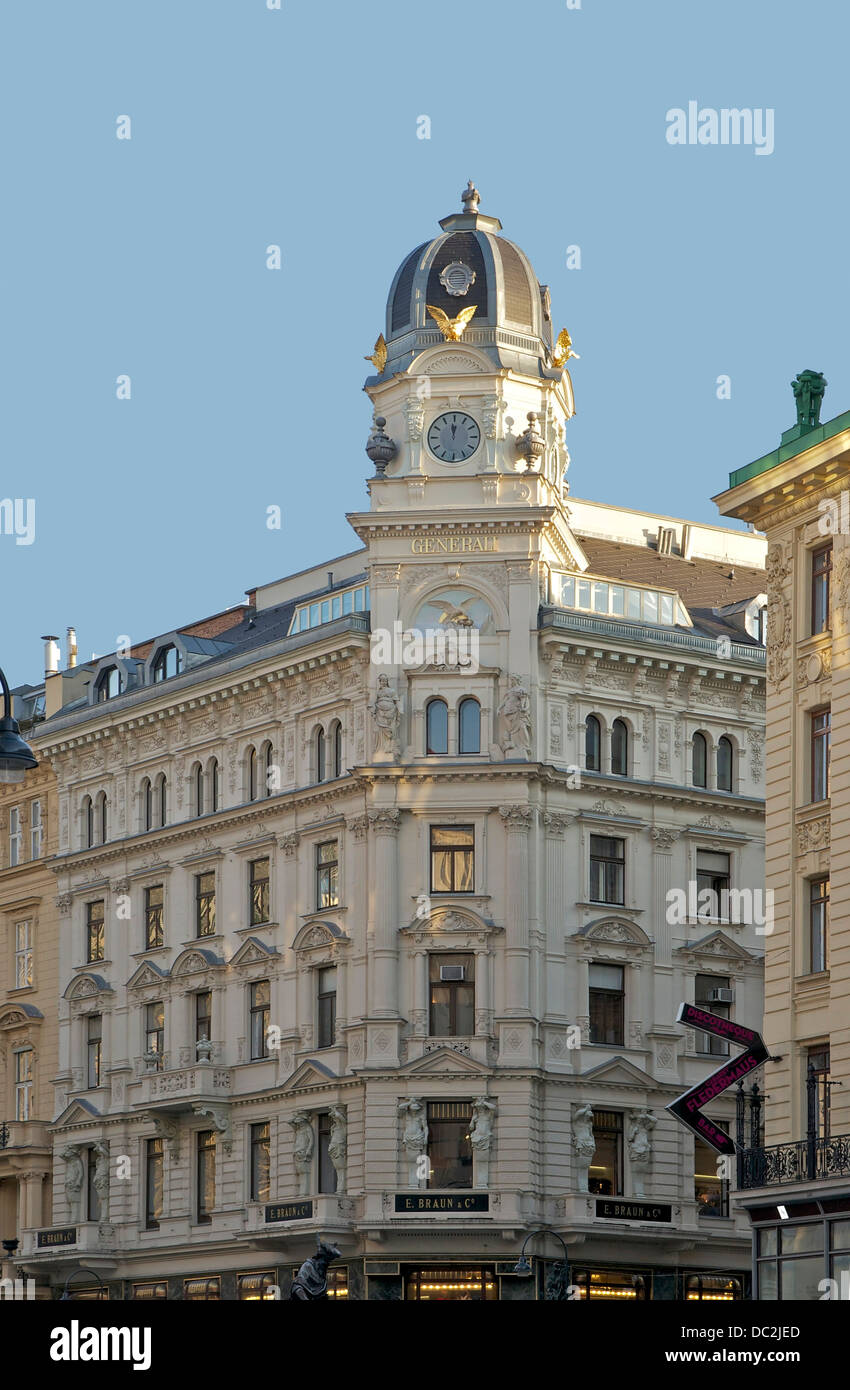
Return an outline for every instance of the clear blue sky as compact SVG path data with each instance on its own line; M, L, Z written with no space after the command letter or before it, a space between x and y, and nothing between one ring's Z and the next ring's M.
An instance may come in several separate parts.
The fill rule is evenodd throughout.
M40 634L77 626L81 657L114 649L119 633L137 641L239 601L245 589L354 547L343 513L364 506L369 402L361 390L392 275L404 254L434 233L471 175L489 212L528 253L582 359L572 365L578 412L568 431L574 494L716 522L711 498L733 469L769 450L795 418L789 380L807 366L827 373L826 419L850 406L846 332L848 290L846 57L850 47L850 8L833 0L582 0L578 11L561 0L432 0L426 5L389 0L282 0L279 12L253 0L7 0L0 23L0 102L3 154L1 496L36 499L36 541L26 547L0 534L0 660L13 684L41 677ZM775 149L668 145L666 112L688 104L775 110ZM266 270L265 247L281 244L282 270ZM131 375L132 400L116 400L116 377ZM282 530L266 529L266 507L282 507ZM118 116L131 116L132 140L115 139ZM581 246L582 270L566 269L565 249ZM717 400L716 377L731 376L731 400ZM418 116L431 117L431 140L417 139Z

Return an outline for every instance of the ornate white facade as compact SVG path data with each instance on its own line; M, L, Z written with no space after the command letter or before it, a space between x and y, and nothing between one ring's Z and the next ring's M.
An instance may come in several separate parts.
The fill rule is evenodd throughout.
M472 204L394 280L387 315L388 363L365 387L375 407L369 509L349 518L363 548L251 593L246 610L88 669L89 689L57 676L36 750L56 771L59 808L60 1061L55 1090L53 1226L24 1233L25 1261L59 1283L79 1265L96 1270L116 1297L191 1296L251 1296L252 1277L283 1288L320 1235L341 1248L337 1293L351 1297L540 1296L543 1284L512 1274L524 1236L542 1226L565 1238L576 1288L612 1298L742 1291L750 1253L746 1229L717 1202L698 1207L693 1141L664 1107L717 1065L674 1021L679 1004L718 979L733 1017L757 1027L762 1011L760 922L671 913L671 894L707 880L753 891L762 884L763 649L753 638L764 543L755 535L597 506L567 496L564 426L573 412L572 382L554 350L548 302L525 259ZM475 639L472 659L384 659L377 635L437 631ZM446 341L427 311L435 275L460 263L444 292L447 313L475 292L479 309L458 342ZM481 437L469 457L440 461L428 438L453 440L451 415L472 419ZM180 651L177 672L154 680L160 650ZM542 1234L531 1249L551 1263L559 1247Z

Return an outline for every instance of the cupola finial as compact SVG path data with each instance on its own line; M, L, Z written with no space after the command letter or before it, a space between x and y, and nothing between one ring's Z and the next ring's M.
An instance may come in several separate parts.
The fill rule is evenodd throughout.
M467 187L462 194L462 202L464 212L474 214L478 213L480 200L480 194L470 178Z

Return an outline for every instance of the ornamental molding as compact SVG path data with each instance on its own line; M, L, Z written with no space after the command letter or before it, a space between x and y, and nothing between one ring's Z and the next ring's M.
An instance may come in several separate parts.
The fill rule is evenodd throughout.
M816 819L804 821L797 824L796 829L798 855L802 855L814 850L828 849L830 845L830 817L826 815Z

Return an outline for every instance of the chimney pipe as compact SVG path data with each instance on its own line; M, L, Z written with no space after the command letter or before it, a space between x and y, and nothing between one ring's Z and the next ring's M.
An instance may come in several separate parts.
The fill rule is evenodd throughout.
M58 673L59 668L60 652L57 636L45 635L41 639L44 643L44 661L45 677Z
M75 627L67 627L67 663L69 668L75 667L77 663L77 641Z
M332 570L327 572L328 584L328 590L331 590L333 588L334 578Z

